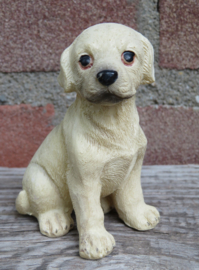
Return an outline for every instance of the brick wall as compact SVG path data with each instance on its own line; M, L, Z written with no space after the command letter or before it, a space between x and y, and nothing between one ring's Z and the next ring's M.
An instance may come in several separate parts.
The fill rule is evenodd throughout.
M74 1L52 0L40 0L36 1L22 0L18 1L6 0L0 1L0 18L2 18L2 22L0 25L1 40L0 53L0 64L2 72L40 71L52 71L59 70L59 62L60 56L63 50L72 43L76 36L82 32L86 28L94 24L105 21L109 22L113 21L128 25L134 29L136 25L135 18L136 7L134 2L123 0L97 1L93 0L87 1L78 0Z
M199 20L199 2L192 0L185 1L181 0L116 0L102 1L86 0L67 1L43 0L33 1L23 0L19 1L3 0L0 3L0 105L0 166L15 167L27 166L32 156L42 141L54 126L60 122L64 115L68 106L73 102L75 97L73 93L68 95L64 94L57 81L60 54L74 39L84 29L91 25L102 22L115 22L122 23L138 30L150 40L155 50L155 61L156 81L153 85L141 86L138 90L137 95L141 124L148 139L148 147L145 159L145 164L176 164L199 163L199 142L198 138L199 130L199 52L198 48L199 32L198 28Z
M199 51L198 47L199 37L199 32L198 28L199 20L199 2L196 0L195 1L191 0L186 1L182 0L173 1L169 0L161 0L160 3L160 58L159 62L160 66L167 68L174 68L182 70L186 68L195 69L199 69Z

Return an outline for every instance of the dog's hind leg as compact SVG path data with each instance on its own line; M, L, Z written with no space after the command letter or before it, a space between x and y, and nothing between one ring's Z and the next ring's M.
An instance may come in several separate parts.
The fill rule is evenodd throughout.
M73 221L71 217L72 205L69 194L66 198L62 199L58 188L43 168L39 165L34 163L30 163L25 173L23 181L23 190L19 194L16 200L16 208L19 213L24 214L34 215L38 220L41 233L47 236L52 237L56 237L64 235L73 227Z

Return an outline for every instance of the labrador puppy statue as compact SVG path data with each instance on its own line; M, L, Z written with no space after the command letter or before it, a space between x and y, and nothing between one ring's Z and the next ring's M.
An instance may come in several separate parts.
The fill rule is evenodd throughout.
M104 23L90 27L81 33L75 40L63 53L61 57L61 71L58 79L60 84L67 93L74 91L78 94L75 101L69 108L63 120L46 138L35 154L26 170L23 179L23 189L19 194L16 200L16 207L19 213L24 214L34 215L38 220L41 233L50 237L58 237L66 234L73 226L71 215L74 208L79 234L79 252L81 257L88 259L98 259L110 254L115 244L113 236L107 232L104 226L104 214L114 207L125 224L135 229L142 231L152 229L159 221L159 213L155 207L145 204L140 179L141 169L146 148L147 140L139 124L139 118L135 103L136 88L140 85L154 82L153 49L149 41L142 35L136 31L126 26L114 23Z

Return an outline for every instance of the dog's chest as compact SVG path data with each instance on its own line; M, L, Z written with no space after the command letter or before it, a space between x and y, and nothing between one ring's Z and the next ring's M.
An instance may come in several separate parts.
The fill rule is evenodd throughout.
M133 155L129 153L130 154L122 155L112 159L105 164L101 175L102 190L102 194L100 194L104 197L107 196L112 193L117 189L118 189L120 185L125 178L128 177L129 170L130 170L135 161L136 155Z
M143 133L139 127L135 137L132 131L132 136L129 135L130 131L122 134L122 129L113 136L108 138L107 139L108 135L100 136L96 139L93 138L93 147L92 154L93 160L97 159L99 162L100 160L97 156L103 157L99 163L101 163L101 169L100 178L102 186L102 190L101 194L102 198L111 194L120 187L121 183L127 178L129 174L132 170L136 161L139 150L146 146L146 139Z

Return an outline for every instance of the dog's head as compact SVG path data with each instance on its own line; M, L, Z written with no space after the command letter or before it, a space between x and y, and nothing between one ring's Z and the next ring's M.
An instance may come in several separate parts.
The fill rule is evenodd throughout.
M69 47L62 53L61 60L61 68L58 80L60 85L64 88L66 92L71 92L75 91L90 102L106 105L112 105L131 97L136 93L136 88L141 84L145 84L154 82L153 52L153 48L149 41L142 35L136 31L126 26L114 23L104 23L90 27L81 33Z

